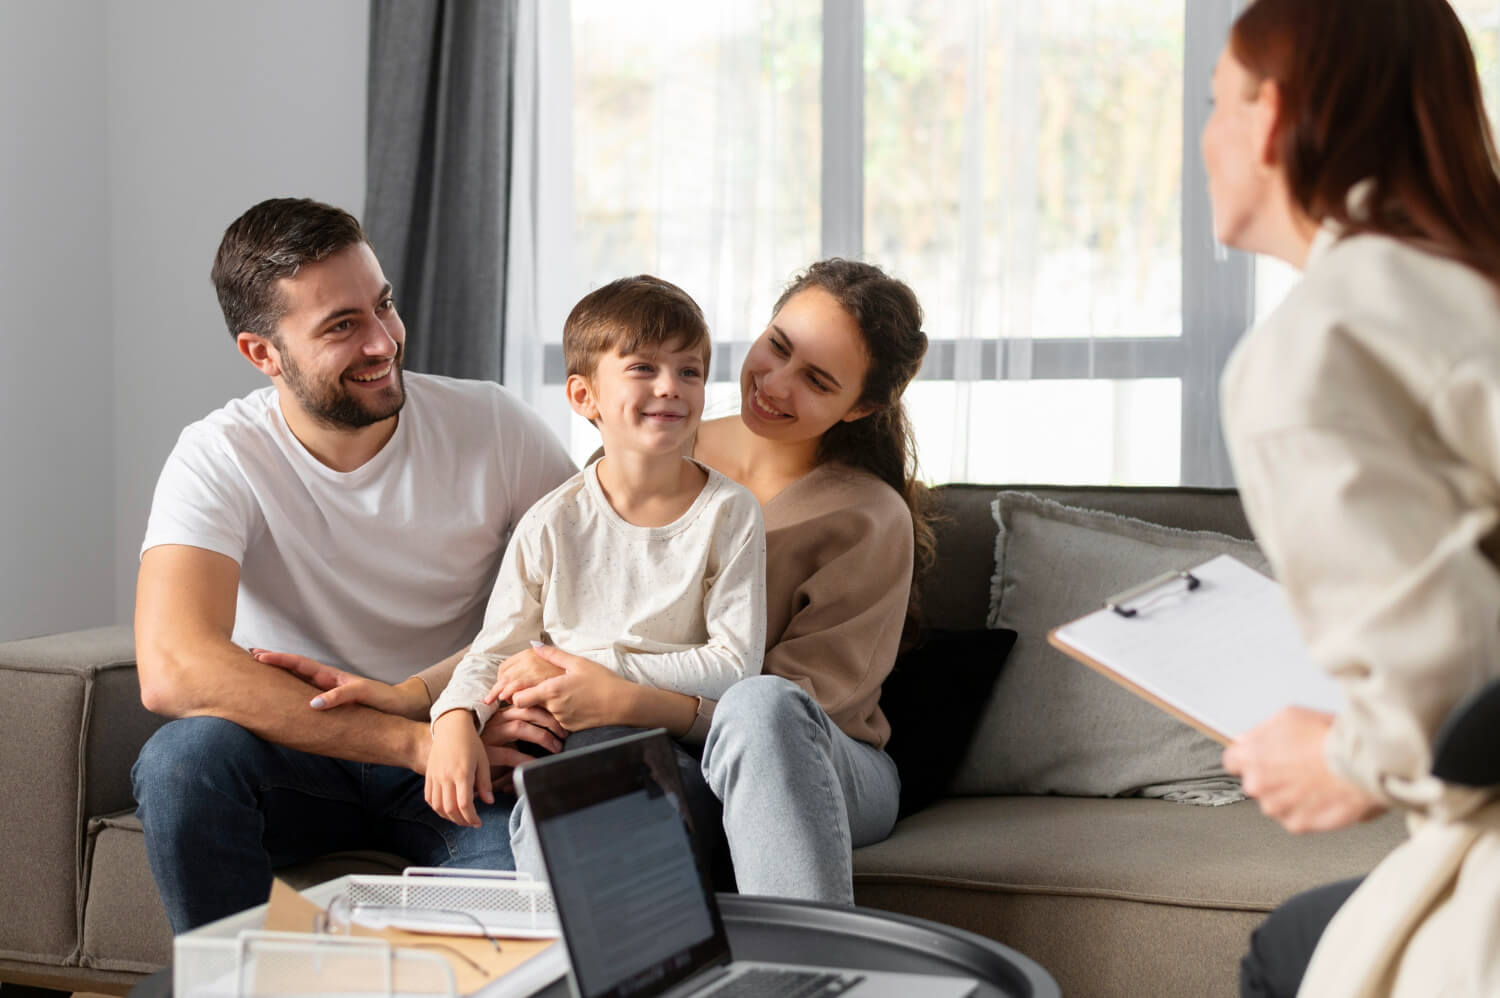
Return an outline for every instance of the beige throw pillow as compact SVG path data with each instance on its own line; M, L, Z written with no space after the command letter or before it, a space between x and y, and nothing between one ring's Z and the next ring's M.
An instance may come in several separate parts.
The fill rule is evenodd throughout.
M1049 630L1101 607L1110 596L1163 572L1188 568L1225 552L1266 573L1266 561L1255 544L1213 532L1182 530L1103 512L1075 508L1020 492L1000 492L991 507L999 527L988 626L1014 629L1019 635L949 792L956 795L1055 794L1078 796L1147 796L1214 805L1244 799L1238 783L1221 769L1221 745L1048 644Z

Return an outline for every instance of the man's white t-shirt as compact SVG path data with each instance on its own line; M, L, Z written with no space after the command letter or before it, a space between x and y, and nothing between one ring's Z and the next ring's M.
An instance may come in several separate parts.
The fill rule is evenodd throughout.
M142 550L171 543L223 553L241 565L233 642L241 646L298 653L378 679L396 682L460 649L477 634L507 538L524 511L576 471L565 450L533 411L498 384L407 372L406 397L394 434L378 454L354 472L336 472L314 458L289 430L271 386L234 401L184 429L158 480Z

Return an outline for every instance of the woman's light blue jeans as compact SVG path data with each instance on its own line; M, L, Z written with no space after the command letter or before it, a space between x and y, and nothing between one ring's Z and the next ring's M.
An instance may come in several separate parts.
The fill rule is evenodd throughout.
M843 733L805 690L780 677L763 675L736 682L718 703L701 758L701 772L709 790L722 805L722 822L738 887L742 893L815 900L848 905L853 904L852 848L885 839L895 822L899 804L899 780L893 760L882 751ZM511 815L512 846L518 869L540 877L545 875L528 809L523 798ZM683 780L696 825L702 802L695 802L693 781ZM590 744L630 729L595 729Z
M424 776L400 767L357 763L292 750L265 741L236 724L216 717L176 719L157 730L141 751L131 773L150 866L175 934L267 901L274 869L335 852L369 849L397 854L416 865L512 869L507 824L514 798L499 794L494 806L475 800L482 827L461 827L437 815L424 801Z

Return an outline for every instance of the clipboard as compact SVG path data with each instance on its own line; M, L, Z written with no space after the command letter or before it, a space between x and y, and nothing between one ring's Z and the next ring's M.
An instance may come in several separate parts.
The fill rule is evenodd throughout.
M1296 705L1337 714L1345 702L1337 683L1312 661L1280 585L1227 554L1190 569L1171 572L1109 598L1102 608L1050 632L1049 643L1217 741L1226 745L1284 707Z

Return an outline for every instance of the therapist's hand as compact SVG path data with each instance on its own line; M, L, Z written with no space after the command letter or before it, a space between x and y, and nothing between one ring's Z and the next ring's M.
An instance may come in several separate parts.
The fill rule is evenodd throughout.
M1328 767L1323 749L1334 715L1293 706L1280 711L1230 745L1223 754L1225 770L1240 777L1246 794L1258 800L1262 811L1292 833L1335 830L1373 817L1385 809L1382 804L1366 791L1334 774Z

